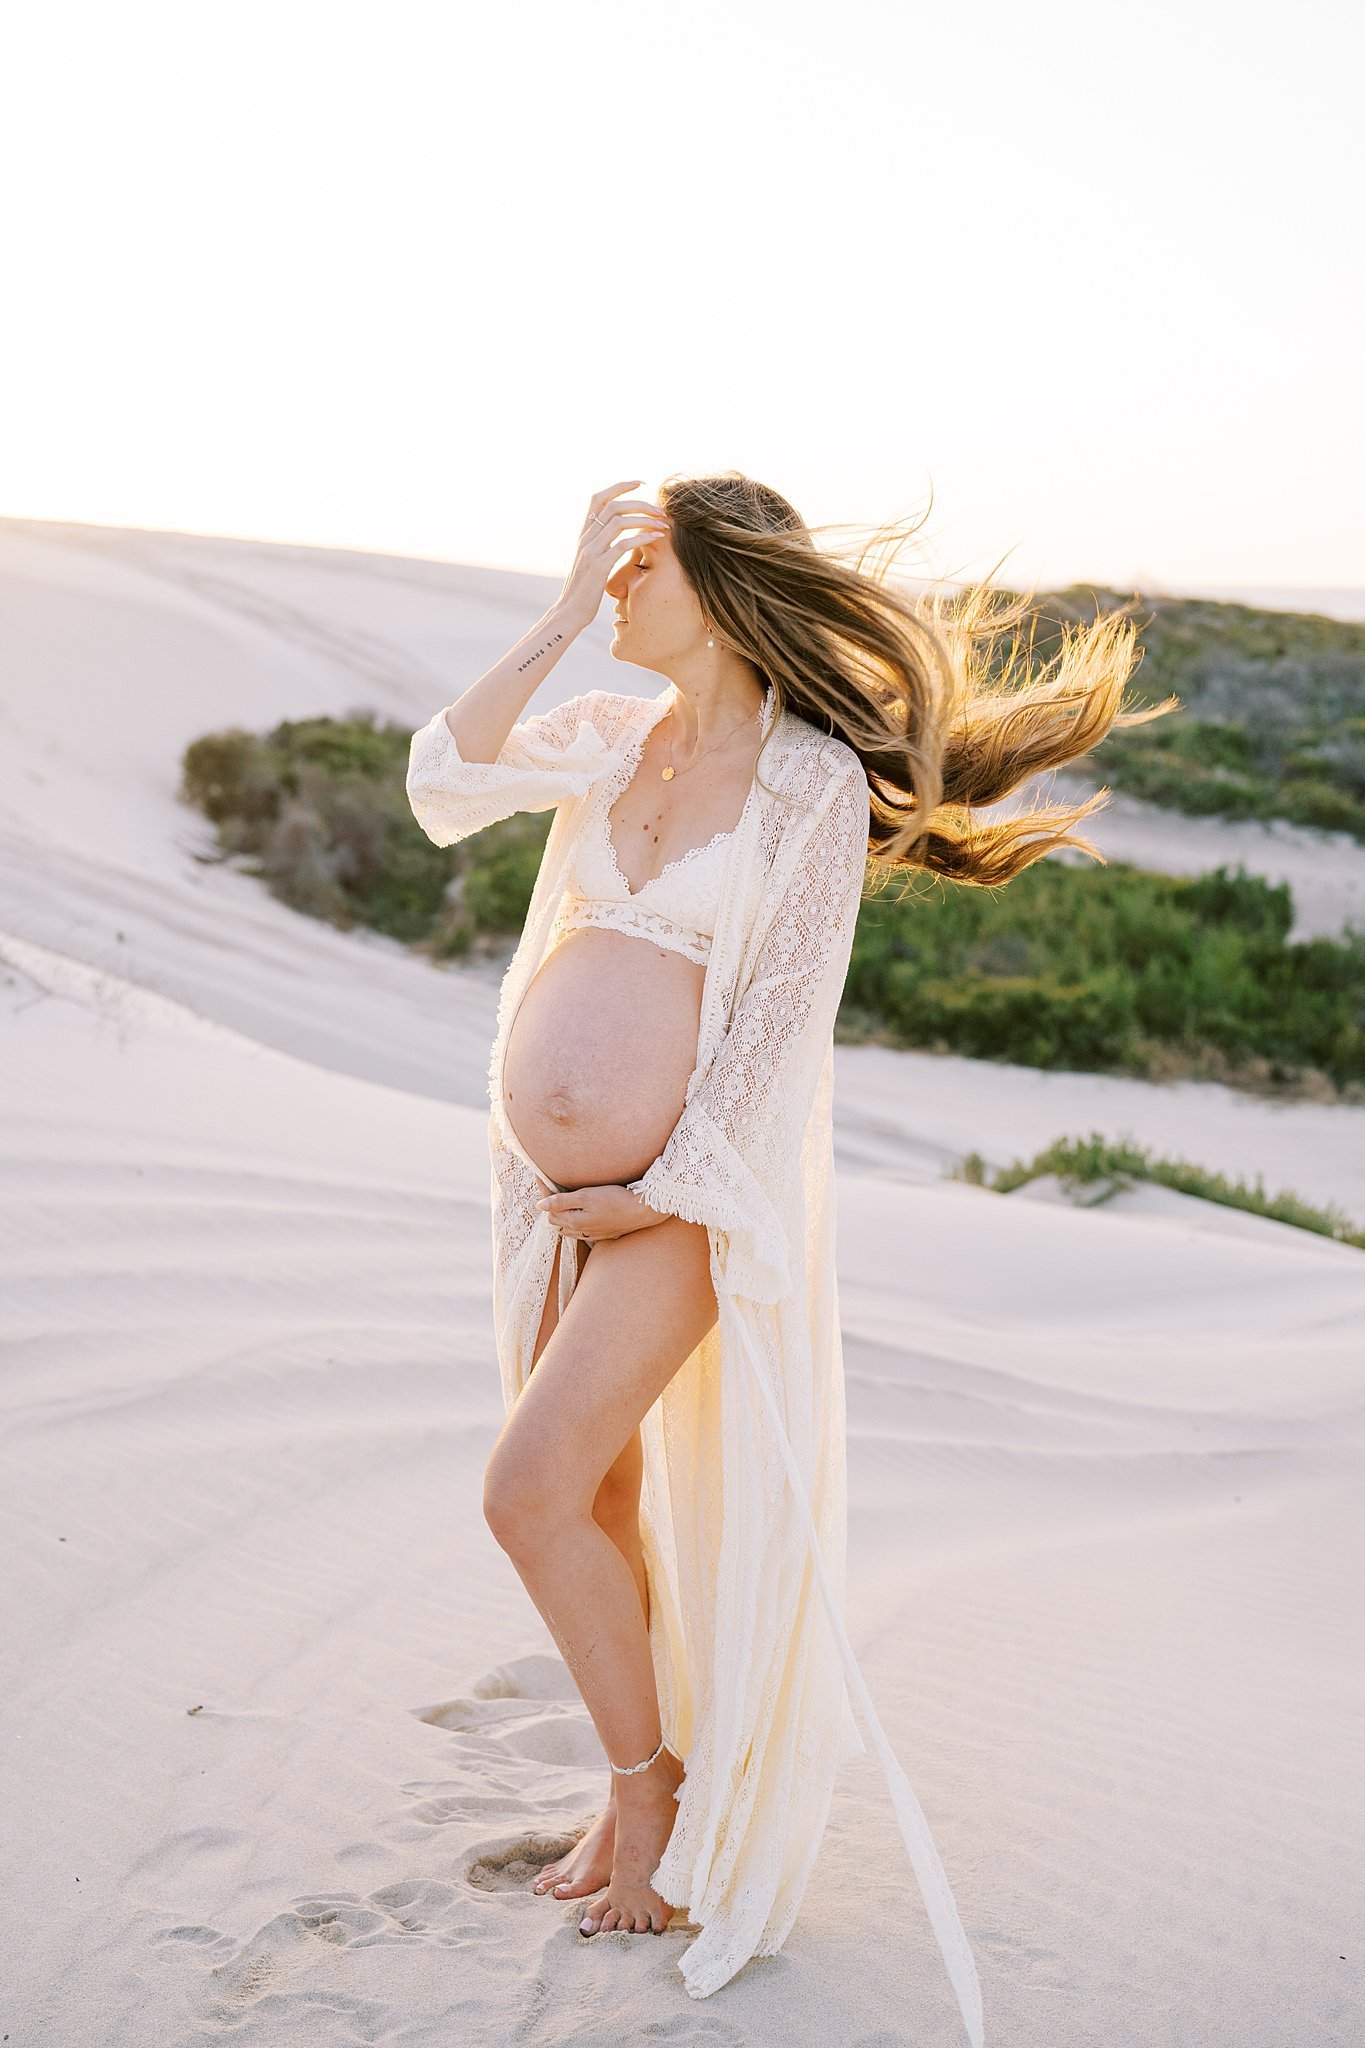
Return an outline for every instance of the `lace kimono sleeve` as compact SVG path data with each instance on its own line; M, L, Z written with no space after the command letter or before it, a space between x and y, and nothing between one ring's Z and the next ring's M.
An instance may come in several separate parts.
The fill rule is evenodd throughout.
M727 1290L772 1303L789 1291L787 1231L780 1212L800 1170L800 1149L846 977L865 873L869 838L869 797L865 772L856 758L833 773L764 936L754 968L713 1057L693 1071L681 1116L661 1154L631 1187L654 1209L715 1228L727 1238Z
M495 761L488 763L464 761L441 709L412 739L405 787L413 813L426 836L439 846L449 846L515 813L549 810L570 796L582 796L611 757L628 700L595 689L515 724Z

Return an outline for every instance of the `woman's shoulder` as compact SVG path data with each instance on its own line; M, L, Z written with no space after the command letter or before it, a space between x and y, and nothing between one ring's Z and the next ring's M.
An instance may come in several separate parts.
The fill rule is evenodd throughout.
M821 733L820 737L822 762L828 774L841 780L867 782L866 770L861 758L850 744L837 736Z
M793 778L813 794L828 790L832 783L867 784L866 769L856 750L840 737L825 730L789 708L783 716L788 755Z

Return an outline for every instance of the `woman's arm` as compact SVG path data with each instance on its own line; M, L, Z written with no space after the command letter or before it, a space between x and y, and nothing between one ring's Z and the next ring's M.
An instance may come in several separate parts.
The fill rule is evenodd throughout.
M643 544L628 535L642 529L646 540L666 524L656 506L620 496L630 486L620 483L591 498L574 561L557 601L507 655L413 737L406 786L413 813L424 831L438 846L451 844L514 812L547 810L571 795L583 795L625 719L607 709L623 700L597 690L518 724L527 702L575 638L595 619L605 587L621 554ZM602 729L602 720L615 716L616 731Z
M797 1168L800 1147L844 987L864 880L869 840L869 795L865 772L856 758L834 772L760 949L757 965L711 1062L692 1077L683 1111L660 1157L629 1187L652 1209L713 1227L728 1236L728 1277L733 1291L764 1302L780 1299L790 1285L786 1234L767 1190L781 1186Z
M643 544L631 535L638 530L646 542L668 525L660 509L647 501L622 497L629 484L618 484L594 495L589 502L572 565L555 603L503 659L474 683L445 712L446 723L465 763L495 763L513 726L538 687L575 638L596 619L607 582L619 564L617 558Z
M449 846L514 813L544 811L572 796L582 796L611 759L634 699L595 689L513 725L494 761L466 760L451 731L447 714L439 711L412 739L405 787L413 813L423 831L436 845Z
M405 788L416 820L432 842L445 847L516 811L548 809L581 785L573 778L555 777L553 757L562 755L578 730L582 700L577 698L522 723L514 723L541 680L582 629L582 618L553 606L508 654L412 738Z
M496 761L511 731L535 691L588 623L580 611L569 612L559 601L542 616L524 637L492 668L471 685L442 713L462 760L469 764L489 764Z

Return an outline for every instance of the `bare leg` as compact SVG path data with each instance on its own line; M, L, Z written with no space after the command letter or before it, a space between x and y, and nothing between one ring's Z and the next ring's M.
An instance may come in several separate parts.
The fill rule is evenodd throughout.
M639 1511L643 1456L638 1428L603 1480L593 1503L593 1518L614 1541L632 1570L648 1625L649 1612L648 1585L639 1530ZM591 1895L608 1882L611 1872L616 1820L615 1776L610 1771L602 1810L571 1850L543 1865L532 1884L535 1894L565 1899ZM558 1274L560 1257L578 1254L580 1272L593 1247L561 1237L556 1247L542 1318L533 1349L533 1372L558 1319Z
M643 1468L643 1449L638 1427L601 1483L593 1505L594 1520L614 1539L634 1574L648 1625L649 1592L639 1528L639 1510ZM533 1348L531 1368L533 1372L558 1321L558 1276L561 1256L577 1256L579 1276L594 1247L590 1243L561 1237L555 1248L539 1330ZM614 1801L615 1777L609 1783L609 1795Z
M706 1230L672 1217L658 1225L598 1243L493 1450L485 1481L484 1512L565 1657L611 1761L626 1766L651 1757L660 1744L661 1723L644 1610L632 1567L592 1515L599 1490L661 1392L717 1319ZM674 1909L648 1883L672 1831L683 1764L665 1749L647 1771L617 1777L613 1868L607 1891L588 1911L583 1927L663 1932Z

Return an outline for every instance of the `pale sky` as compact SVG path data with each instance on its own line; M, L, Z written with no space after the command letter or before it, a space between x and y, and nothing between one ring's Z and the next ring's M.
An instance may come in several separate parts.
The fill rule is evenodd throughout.
M625 478L737 466L783 490L810 521L871 521L933 507L917 572L1027 580L1177 587L1365 585L1365 269L1362 260L1364 11L1356 4L1086 4L893 0L464 4L459 0L236 0L230 9L177 0L49 0L0 14L0 354L4 399L0 512L379 549L563 575L592 491Z

